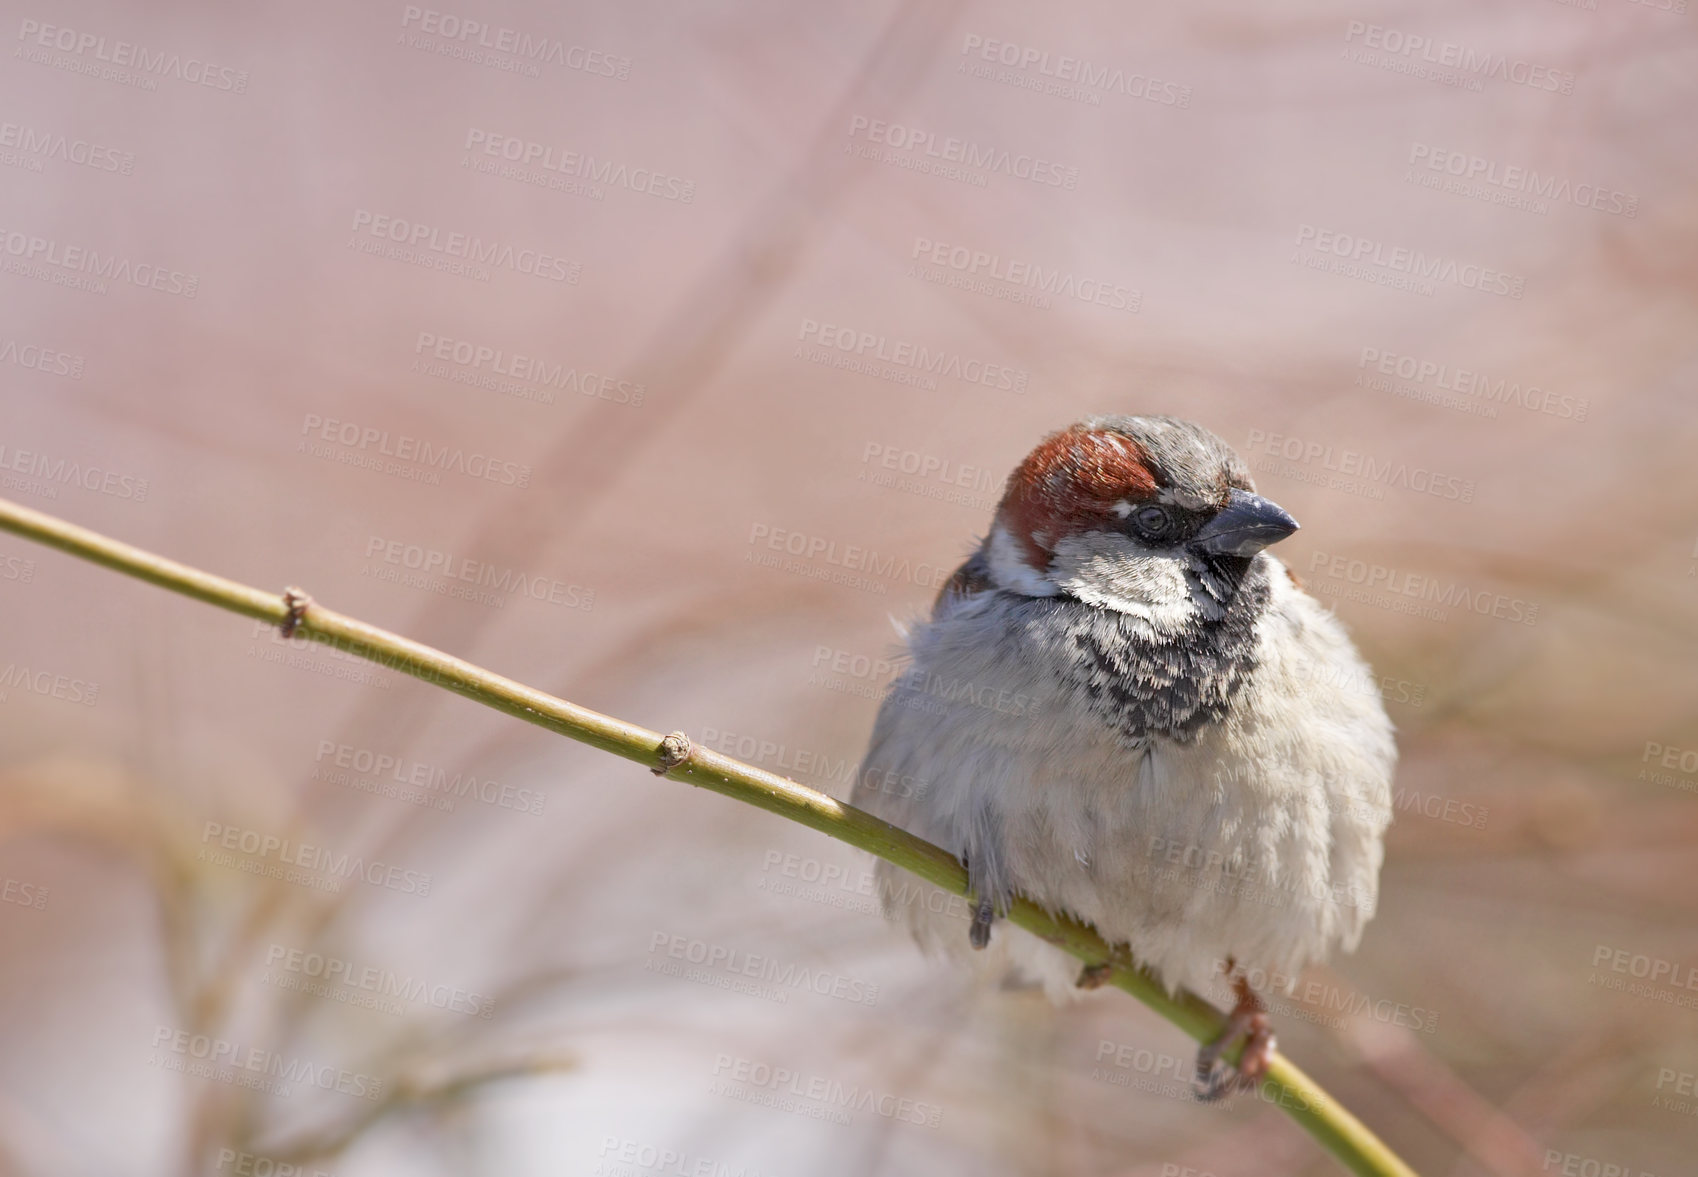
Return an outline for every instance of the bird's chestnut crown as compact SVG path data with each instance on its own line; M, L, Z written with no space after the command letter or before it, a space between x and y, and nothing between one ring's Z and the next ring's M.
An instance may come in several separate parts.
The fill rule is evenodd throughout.
M1044 438L1011 473L997 511L992 540L1022 566L1015 574L1036 584L1046 582L1058 546L1069 538L1100 532L1125 537L1129 552L1186 554L1211 566L1248 558L1297 529L1297 523L1279 506L1256 494L1246 464L1222 439L1194 423L1170 417L1104 416L1087 419Z

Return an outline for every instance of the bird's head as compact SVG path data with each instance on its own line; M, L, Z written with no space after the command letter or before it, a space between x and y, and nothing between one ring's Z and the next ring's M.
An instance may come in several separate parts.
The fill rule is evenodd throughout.
M986 571L998 588L1031 596L1072 596L1092 604L1141 615L1162 629L1223 613L1263 548L1295 532L1299 524L1280 507L1255 493L1247 465L1223 440L1197 424L1171 417L1098 416L1047 436L1011 473L986 544Z

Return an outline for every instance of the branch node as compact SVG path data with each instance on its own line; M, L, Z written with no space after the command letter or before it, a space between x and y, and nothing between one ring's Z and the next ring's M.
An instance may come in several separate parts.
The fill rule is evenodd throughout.
M287 610L287 615L280 624L280 634L285 639L292 638L305 616L306 610L314 603L310 595L303 589L293 586L285 589L282 598Z
M689 757L693 749L690 740L683 732L675 731L665 736L657 750L658 766L650 770L654 775L662 776L682 765Z

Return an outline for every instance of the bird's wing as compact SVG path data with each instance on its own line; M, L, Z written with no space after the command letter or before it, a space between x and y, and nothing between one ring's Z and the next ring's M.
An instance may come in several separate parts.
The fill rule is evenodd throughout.
M915 782L911 771L918 741L930 723L926 712L915 710L913 692L904 693L904 680L923 671L912 665L892 683L881 705L851 796L851 803L902 827L911 829L924 785ZM966 559L941 587L932 604L929 621L918 623L919 629L942 620L964 601L993 589L980 551ZM914 626L900 628L906 653L911 653Z
M990 579L982 548L964 561L940 589L933 602L932 619L939 621L949 603L990 590L994 587Z

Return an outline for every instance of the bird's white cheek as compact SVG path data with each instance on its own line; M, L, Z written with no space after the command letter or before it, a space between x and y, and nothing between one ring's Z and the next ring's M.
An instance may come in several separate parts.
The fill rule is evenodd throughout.
M1066 538L1057 545L1052 576L1061 589L1087 603L1144 619L1157 635L1183 632L1203 612L1213 608L1212 603L1197 593L1186 574L1187 562L1182 556L1145 548L1116 533L1091 532Z
M1018 545L1003 525L999 524L992 529L988 546L987 561L992 580L999 586L1028 596L1047 597L1058 595L1060 590L1052 581L1032 568L1023 558Z

